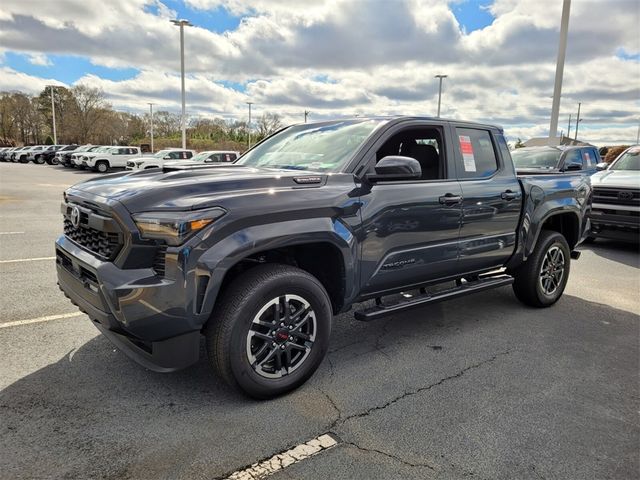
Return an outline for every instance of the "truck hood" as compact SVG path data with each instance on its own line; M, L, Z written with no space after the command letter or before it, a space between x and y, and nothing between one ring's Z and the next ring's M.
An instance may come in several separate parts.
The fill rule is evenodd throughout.
M592 186L596 187L600 186L605 187L614 187L631 188L636 189L640 188L640 171L620 170L607 170L596 173L591 178Z
M318 187L326 181L326 175L300 171L269 169L259 169L237 165L204 166L203 168L157 169L118 173L97 178L74 185L70 190L81 191L97 196L119 201L132 213L147 211L173 211L195 210L221 205L225 198L233 196L256 196L255 201L260 202L259 196L272 194L276 191Z

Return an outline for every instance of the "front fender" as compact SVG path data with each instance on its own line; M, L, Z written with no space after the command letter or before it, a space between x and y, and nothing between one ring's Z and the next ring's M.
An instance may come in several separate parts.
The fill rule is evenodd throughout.
M199 276L209 276L209 281L204 296L201 313L208 316L212 311L226 273L240 261L252 255L263 251L292 246L323 242L328 243L337 248L341 253L345 275L345 304L349 304L351 299L355 296L358 276L357 245L355 237L346 224L339 219L325 218L311 218L251 226L235 232L212 245L199 257L195 274Z

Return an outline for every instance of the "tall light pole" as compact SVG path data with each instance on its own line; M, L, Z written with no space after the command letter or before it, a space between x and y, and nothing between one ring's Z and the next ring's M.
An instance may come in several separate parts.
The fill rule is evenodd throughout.
M255 102L245 102L248 106L249 110L248 125L248 148L251 148L251 116L252 106Z
M155 152L154 151L154 134L153 113L153 107L154 103L149 102L148 104L150 107L150 133L151 149L151 153Z
M578 110L577 114L576 121L575 135L574 140L577 140L579 123L581 121L580 116L581 101L578 104Z
M571 0L563 0L563 7L561 21L560 37L555 77L554 92L551 115L549 135L550 143L557 137L557 131L563 75L566 52Z
M180 28L180 41L181 75L181 86L182 108L181 120L182 142L182 148L186 150L186 120L185 97L185 79L184 56L184 26L194 26L187 20L171 20L172 23Z
M53 133L53 137L54 145L57 145L57 136L56 125L55 112L54 91L55 86L53 85L49 85L49 86L51 90L51 101L52 111Z
M569 117L568 124L568 128L567 137L570 138L571 122L572 114L570 114Z
M304 113L304 123L307 123L307 119L310 112L311 111L305 110Z
M439 89L438 102L437 113L437 117L440 117L441 105L442 88L442 84L443 78L447 78L447 75L444 75L440 74L433 77L439 79Z

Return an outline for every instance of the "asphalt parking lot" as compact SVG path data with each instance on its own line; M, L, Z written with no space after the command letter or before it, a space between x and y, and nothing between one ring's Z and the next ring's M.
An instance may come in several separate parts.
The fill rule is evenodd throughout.
M338 443L331 448L277 472L272 479L413 479L437 478L636 479L640 470L640 390L638 380L640 349L640 255L636 247L605 241L582 247L582 258L573 262L566 294L554 307L540 311L519 304L508 287L366 323L356 322L349 313L335 318L330 353L315 376L302 388L282 398L264 402L252 401L228 389L210 370L204 358L193 368L170 374L148 372L122 355L65 299L56 286L53 241L61 231L60 201L63 188L97 174L48 166L0 163L0 477L9 479L72 478L213 479L225 476L329 432Z

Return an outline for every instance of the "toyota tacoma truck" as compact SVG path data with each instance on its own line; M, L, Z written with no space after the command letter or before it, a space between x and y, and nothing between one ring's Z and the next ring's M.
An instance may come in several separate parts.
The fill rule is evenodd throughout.
M605 238L640 244L640 144L628 148L622 153L610 165L602 164L598 165L605 170L599 172L592 177L593 189L593 205L590 213L591 231L588 238L592 240L596 238Z
M59 287L121 351L151 370L166 372L186 367L199 360L200 340L203 335L211 364L225 381L256 398L270 398L298 387L312 375L327 353L333 316L354 308L356 318L363 321L511 284L517 298L531 307L548 307L558 301L567 284L571 260L579 257L576 247L584 238L592 194L588 176L566 174L517 177L502 130L495 126L428 118L384 118L372 117L288 126L259 143L232 164L187 165L113 174L82 182L65 191L61 208L65 227L55 246Z

